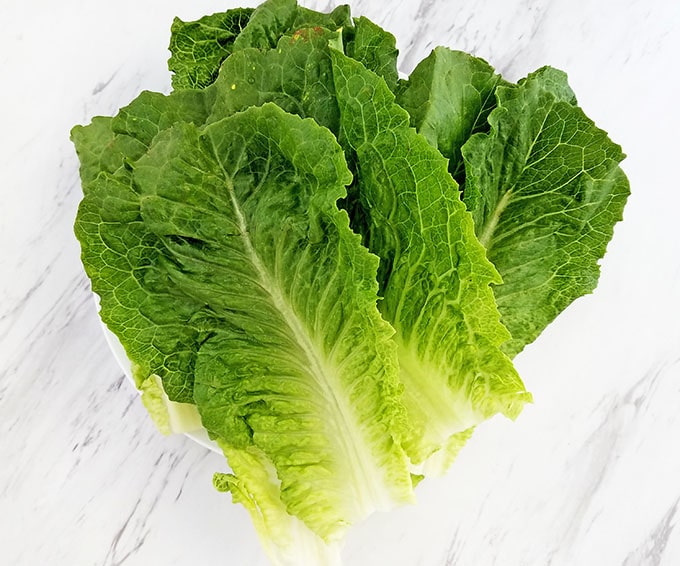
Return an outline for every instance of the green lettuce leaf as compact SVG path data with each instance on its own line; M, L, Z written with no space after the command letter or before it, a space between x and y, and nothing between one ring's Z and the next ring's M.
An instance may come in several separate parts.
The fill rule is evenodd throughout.
M100 172L115 173L129 156L140 156L146 151L143 143L131 136L117 136L112 127L113 117L96 116L88 126L75 126L71 132L71 139L76 147L80 163L80 177L83 190L86 195L89 188Z
M347 527L373 511L412 501L412 487L406 457L399 443L406 429L392 328L382 320L376 306L378 259L369 254L349 228L349 219L335 204L351 179L341 148L327 129L268 104L227 117L201 129L181 123L159 135L149 151L134 167L134 182L140 189L144 224L163 242L164 255L157 263L177 290L201 304L209 323L195 363L194 398L207 431L236 449L258 448L273 463L280 481L281 499L287 510L325 540L337 540Z
M84 197L79 207L74 231L81 244L82 261L95 293L100 296L100 316L112 332L117 335L134 367L134 375L138 388L152 375L160 376L166 395L174 402L193 403L193 368L197 346L201 335L201 304L187 297L178 302L176 290L157 266L157 259L163 254L163 244L146 227L141 216L141 202L138 189L132 181L132 163L143 155L157 134L180 119L202 123L207 119L204 92L183 91L167 97L157 93L145 92L113 118L95 118L89 126L76 126L71 132L81 163L81 175Z
M464 164L460 149L473 133L488 131L487 117L496 104L494 93L498 85L507 84L486 61L463 52L437 47L431 54L417 65L407 81L400 83L396 102L409 112L411 125L449 160L449 172L462 187L465 180Z
M374 72L383 78L391 90L396 90L399 77L397 67L398 51L396 47L396 40L394 36L364 16L354 19L354 28L348 30L345 41L345 54L360 62L368 69Z
M323 29L301 28L292 36L282 36L276 49L268 50L245 49L234 54L226 60L215 83L215 101L208 121L214 121L246 109L251 106L258 106L272 101L287 111L303 117L310 117L336 135L340 136L340 113L336 98L332 75L333 71L330 56L330 45L338 45L339 34ZM348 196L340 201L340 206L349 212L351 228L363 237L366 223L363 212L357 201L358 179L356 175L348 190ZM354 156L350 152L345 156L352 162ZM354 173L356 168L351 162L351 168Z
M171 28L169 70L173 73L172 85L175 90L204 88L214 83L223 62L232 52L248 48L266 49L274 46L283 35L304 27L321 26L333 30L353 27L349 6L341 4L328 14L305 8L290 0L270 0L255 8L239 8L205 16L195 21L185 22L176 17Z
M171 56L168 65L173 74L173 89L205 88L215 81L222 63L234 52L251 48L263 50L276 47L284 36L297 40L297 31L312 28L318 33L324 30L341 32L339 42L348 55L363 63L366 67L383 77L392 89L396 89L398 78L396 41L394 36L365 17L351 19L349 5L339 5L329 13L318 12L298 5L295 0L268 0L255 9L237 9L211 15L192 22L184 22L176 18L173 24L170 45Z
M193 365L195 350L200 334L200 323L196 318L202 306L194 300L177 301L172 287L168 286L163 273L155 267L156 258L162 253L162 246L158 239L146 229L140 214L140 198L129 178L102 173L90 183L79 208L74 231L81 244L83 265L92 283L92 289L100 298L100 316L112 332L117 335L135 369L134 375L138 388L150 376L155 374L162 378L164 389L171 400L181 402L193 402Z
M333 31L337 31L346 28L351 28L353 24L349 5L339 5L328 13L316 11L301 6L297 6L296 17L290 29L285 31L290 32L301 28L310 27L323 27Z
M158 430L165 435L196 431L202 428L200 416L194 404L190 403L178 403L170 400L165 392L161 378L156 375L151 375L139 384L142 401Z
M415 463L422 462L444 447L451 437L498 413L515 418L530 398L511 362L499 348L510 336L500 322L490 283L501 283L498 273L485 257L485 251L475 237L472 220L459 197L457 185L447 171L445 159L409 126L409 116L395 101L384 81L358 63L336 51L332 51L333 73L341 117L340 137L355 151L361 204L370 222L367 238L369 249L381 258L381 313L396 329L395 340L398 346L401 378L405 388L404 395L412 429L405 445Z
M599 276L599 260L604 254L616 222L620 220L629 191L628 180L618 164L625 157L620 148L579 109L563 72L544 67L516 85L497 88L498 107L489 116L491 133L474 135L463 147L466 171L465 201L475 220L475 229L491 260L502 275L503 283L494 289L502 319L513 339L504 345L504 350L513 357L536 338L553 319L576 298L594 290Z
M249 513L261 543L273 566L341 566L340 542L326 542L312 531L298 518L289 514L281 500L280 482L277 477L276 470L266 456L260 450L253 446L243 449L236 449L230 445L219 441L233 473L215 473L212 483L219 492L230 492L233 503L243 505Z
M268 0L258 6L247 25L236 40L234 46L235 50L250 48L266 49L275 48L283 35L292 34L299 28L318 26L334 31L340 28L352 25L348 6L339 6L329 14L318 12L299 6L295 0Z
M445 160L408 126L408 115L394 103L394 97L380 88L386 84L356 61L351 71L354 80L370 80L373 89L379 91L380 103L387 109L383 121L375 120L376 107L347 107L343 116L345 127L341 128L339 100L347 93L336 89L328 33L308 29L291 40L285 36L274 51L246 50L233 54L225 63L216 82L215 102L210 121L272 101L289 111L312 118L332 130L345 145L357 172L352 194L344 205L352 214L352 228L361 232L365 243L382 258L378 279L384 296L380 309L387 320L397 326L402 380L407 384L405 397L413 430L406 445L411 458L419 464L446 445L457 446L452 455L461 445L448 439L500 411L514 418L529 397L511 363L498 346L510 336L500 324L489 284L500 280L474 235L471 220L458 196L457 186L447 173ZM362 200L377 189L375 178L411 179L418 163L417 179L413 180L419 191L413 198L394 199L378 206L395 208L402 231L396 236L375 202ZM382 131L381 146L358 142L349 127L368 137ZM434 212L435 205L429 205L427 214L418 209L426 199L443 198L438 217ZM384 171L381 153L394 155L393 170ZM396 259L400 269L393 273L395 250L408 248L411 253ZM438 231L432 227L443 222L445 228ZM450 458L438 457L439 463L450 462ZM423 281L438 281L427 288ZM405 197L413 187L403 187ZM365 123L357 120L362 116L369 118ZM390 239L383 247L380 238ZM431 344L444 341L438 349ZM433 226L420 226L423 220Z
M273 102L286 111L305 117L312 117L319 124L326 127L336 134L339 130L339 112L332 84L332 69L329 54L329 41L335 41L338 35L327 30L305 28L297 31L294 36L284 36L279 42L277 48L268 50L246 49L235 53L225 61L215 84L215 99L208 121L215 121L246 109L251 106L259 106L267 102Z
M169 48L172 55L168 62L168 68L173 73L172 85L175 90L207 87L214 81L221 64L233 50L235 39L247 24L254 10L250 8L239 8L205 16L196 21L185 22L176 17L173 21Z

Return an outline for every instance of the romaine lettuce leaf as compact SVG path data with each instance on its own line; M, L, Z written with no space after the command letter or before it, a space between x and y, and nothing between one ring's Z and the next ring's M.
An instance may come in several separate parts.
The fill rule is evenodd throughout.
M138 386L151 375L156 374L162 378L165 391L173 401L193 402L193 359L200 332L197 317L201 305L193 300L177 302L163 275L155 268L155 260L162 252L160 242L145 227L140 215L140 199L129 178L102 173L89 186L79 208L75 229L82 248L82 259L94 290L100 297L100 317L120 340L133 364L135 380Z
M184 22L176 18L173 24L170 45L171 57L168 63L169 68L173 73L173 89L204 88L214 82L221 66L231 53L251 48L264 50L277 47L282 37L297 39L295 31L314 28L317 33L326 30L339 33L339 41L348 55L360 61L367 67L383 77L392 89L396 89L398 77L396 40L393 35L364 17L351 19L349 5L340 5L328 13L319 12L298 5L295 0L268 0L254 9L236 9L207 16L192 22Z
M337 540L348 526L373 511L413 500L411 477L400 441L406 426L401 403L393 332L376 311L378 260L366 251L348 227L348 217L334 206L350 179L341 150L327 130L267 105L218 122L200 132L174 114L190 96L201 110L186 111L185 116L200 122L206 117L198 92L184 91L167 96L145 93L113 119L75 130L75 141L95 140L94 147L116 148L128 139L135 150L127 154L116 150L107 169L95 177L91 173L102 160L84 151L86 193L75 225L94 290L101 295L102 317L119 337L136 368L135 376L155 414L162 389L179 401L196 400L207 429L241 459L245 450L276 470L276 485L253 486L253 477L236 478L252 497L278 490L278 501L257 501L257 508L273 503L287 518L284 525L269 525L262 535L282 557L288 537L304 541L316 552L327 552L318 540ZM225 184L243 199L241 210L225 200ZM250 237L251 251L262 255L260 265L253 254L250 266L242 255ZM163 377L163 387L149 387L156 375ZM232 405L220 405L228 397Z
M534 340L553 319L576 298L594 290L599 276L599 261L605 252L616 222L620 220L629 190L627 178L618 164L624 156L620 148L579 109L564 73L551 68L543 68L516 85L497 88L498 107L489 116L491 133L474 135L462 148L466 170L465 201L474 218L477 235L486 248L488 256L502 275L503 283L494 289L503 322L512 334L512 340L504 345L504 350L512 357Z
M205 92L182 91L167 97L157 93L145 92L113 118L97 118L88 126L76 126L71 132L81 163L81 175L84 197L79 207L75 225L75 233L81 244L83 265L92 282L93 291L100 297L100 316L112 332L117 335L134 367L134 375L138 388L152 375L159 376L169 400L193 404L193 368L197 346L202 335L200 310L202 305L189 298L178 301L175 289L157 267L157 259L162 253L162 243L144 224L141 214L141 202L139 192L132 180L132 164L143 155L157 134L181 118L201 123L206 120Z
M195 21L185 22L176 17L171 28L169 70L173 73L172 85L175 90L205 88L215 81L222 63L232 52L248 48L267 49L274 46L283 35L304 27L321 26L333 30L353 27L349 6L341 4L328 14L298 6L294 0L270 0L255 8L239 8L205 16Z
M259 106L267 102L273 102L286 111L305 117L310 117L336 134L339 129L339 112L332 84L332 69L329 54L329 41L336 41L338 34L322 29L303 28L297 31L294 36L282 36L276 49L261 50L255 49L245 49L235 53L225 61L215 84L215 99L208 121L215 121L254 106Z
M207 87L214 81L221 64L233 50L234 41L247 24L254 10L250 8L238 8L205 16L196 21L185 22L178 18L173 21L169 48L171 56L168 62L168 67L172 74L172 85L175 90Z
M350 229L347 215L335 206L351 179L342 151L330 132L312 121L290 115L271 103L233 115L201 129L182 123L159 134L150 149L134 166L134 182L140 189L143 224L162 241L164 255L155 262L178 292L203 305L207 332L199 347L195 367L194 398L209 433L235 449L259 448L273 464L281 484L281 499L287 510L325 540L335 540L351 525L373 511L412 501L412 485L406 457L399 443L406 430L392 329L377 312L377 257L370 255Z
M320 27L333 31L352 26L349 6L345 5L338 6L329 13L323 13L299 6L295 0L266 0L255 9L248 23L236 39L234 43L234 51L249 48L268 49L276 47L282 36L287 35L293 35L297 29L309 27Z
M444 446L453 445L448 457L439 456L435 461L445 464L460 447L460 443L448 439L499 412L515 418L529 397L509 359L498 348L510 336L500 323L489 283L501 281L474 235L471 219L459 197L456 184L446 172L446 161L408 126L408 115L396 105L384 81L361 65L329 48L330 33L311 29L297 32L294 39L282 37L277 48L265 51L249 49L237 52L226 60L215 85L216 93L210 121L271 101L290 111L311 117L334 132L347 151L356 171L352 197L344 205L353 213L352 227L362 233L363 240L382 260L378 277L384 297L380 303L383 316L396 327L401 379L405 385L405 402L409 410L411 431L406 447L412 460L419 465ZM352 67L347 72L355 82L367 81L377 100L353 105L346 82L336 91L343 69L332 65L331 51ZM385 190L379 179L405 186L389 186L390 195L380 196ZM394 156L386 167L383 155ZM399 219L391 224L390 214Z
M398 51L396 47L396 37L365 17L359 17L354 20L355 28L348 29L345 35L344 48L346 55L360 62L368 69L374 72L383 78L391 90L395 90L399 79L397 64Z
M449 160L449 171L460 186L464 185L465 176L461 148L473 133L488 131L487 115L496 105L494 93L498 86L506 83L486 61L463 52L438 47L414 68L408 80L400 82L396 102L409 112L411 125Z
M80 163L79 169L82 187L85 194L89 192L89 187L101 172L114 173L122 166L126 158L136 158L142 155L146 148L143 143L131 136L118 136L112 128L113 117L96 116L88 126L75 126L71 132L71 139L75 145Z
M280 482L277 477L276 470L266 456L254 446L244 449L236 449L224 442L219 442L228 460L233 473L216 473L213 478L213 484L219 492L230 492L233 503L243 505L249 513L264 549L274 566L341 566L340 542L324 540L314 533L298 518L289 514L281 500Z
M355 151L361 205L370 221L367 238L369 249L381 258L381 313L396 329L395 340L398 346L401 378L412 432L405 445L414 462L421 463L445 446L451 437L498 413L515 418L530 397L510 361L499 348L510 336L501 324L490 284L501 282L498 273L485 257L485 251L475 237L472 219L459 198L457 185L447 171L445 159L409 126L409 115L394 102L394 96L381 79L357 62L334 50L331 54L336 95L341 113L341 138Z
M152 374L141 382L138 388L141 392L141 398L143 403L154 423L160 432L167 435L175 433L192 432L203 428L197 407L192 403L178 403L170 400L165 391L160 377Z

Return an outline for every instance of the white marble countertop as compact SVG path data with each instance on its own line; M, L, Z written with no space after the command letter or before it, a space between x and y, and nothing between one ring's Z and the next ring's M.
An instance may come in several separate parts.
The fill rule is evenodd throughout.
M369 17L396 34L405 73L436 44L467 50L485 58L512 80L546 63L566 70L582 107L629 155L623 165L633 187L623 222L617 226L596 292L575 302L516 362L535 401L515 423L496 418L480 427L445 479L425 481L418 489L419 505L372 517L350 534L343 553L348 566L501 566L680 565L680 288L679 185L675 168L680 160L677 55L680 51L680 4L670 0L507 0L405 0L390 2L355 0L352 13ZM2 203L0 214L0 565L189 566L211 564L262 566L267 564L245 511L211 488L211 474L226 468L223 459L182 436L164 437L158 434L104 341L72 228L80 193L76 156L67 136L72 125L115 112L143 89L169 91L166 48L172 16L190 19L238 5L234 0L152 1L8 0L0 5L0 67L2 74L0 165ZM323 10L328 3L308 1L304 5Z

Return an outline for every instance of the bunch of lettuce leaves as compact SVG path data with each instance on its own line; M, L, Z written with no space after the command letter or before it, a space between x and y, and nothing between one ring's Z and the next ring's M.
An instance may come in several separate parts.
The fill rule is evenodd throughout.
M189 22L174 20L170 44L173 93L144 92L114 117L95 117L90 125L73 128L84 194L75 223L85 269L100 300L102 319L124 346L146 406L162 430L182 430L170 416L177 407L196 416L225 454L231 472L215 474L214 484L248 509L265 548L275 565L338 564L340 543L347 529L373 512L413 502L415 485L427 475L444 473L477 424L499 413L514 419L531 399L511 360L575 299L595 289L603 256L630 189L619 164L623 151L581 111L563 73L548 66L511 85L483 60L439 46L405 80L398 77L395 37L364 17L352 18L348 5L323 14L298 6L294 0L269 0L257 7L231 10Z

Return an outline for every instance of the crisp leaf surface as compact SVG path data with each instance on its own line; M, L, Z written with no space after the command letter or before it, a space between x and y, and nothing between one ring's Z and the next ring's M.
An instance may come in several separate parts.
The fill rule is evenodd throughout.
M375 510L411 500L411 482L405 455L397 443L405 430L392 329L381 318L377 308L377 258L369 254L349 228L348 216L335 205L351 179L341 149L329 131L312 122L286 113L272 103L217 121L201 130L182 124L163 132L135 168L134 178L142 193L142 215L146 226L162 240L166 252L161 264L175 288L204 305L205 317L213 317L208 336L201 343L195 368L194 397L207 431L240 450L254 445L273 462L281 483L281 498L287 509L327 541L338 537L346 527Z
M503 347L508 354L515 355L529 343L565 308L576 298L594 290L599 276L598 260L604 255L616 222L620 220L629 190L628 181L618 164L624 156L620 148L575 105L575 99L564 74L551 68L545 68L531 75L517 86L507 86L497 89L498 108L489 115L491 133L474 135L463 147L467 177L465 200L474 217L477 234L487 249L488 256L502 275L503 283L494 289L503 321L513 338Z
M273 102L286 111L304 117L312 117L319 124L336 133L339 129L339 113L332 83L332 72L328 44L337 35L326 30L305 28L300 30L293 36L284 36L279 42L277 48L268 50L246 49L235 53L225 62L215 85L215 100L209 119L215 121L246 109L251 106L259 106L267 102Z
M333 31L352 25L349 8L345 5L338 6L331 13L322 13L299 6L295 0L268 0L258 6L247 25L235 42L235 50L250 48L266 49L275 48L283 35L292 35L298 29L308 27L321 27Z
M456 184L446 172L446 161L408 126L408 115L396 106L389 90L378 90L379 103L389 110L376 119L374 107L346 107L346 115L340 128L339 90L337 94L327 35L309 29L305 34L282 39L275 51L244 50L227 59L216 84L218 92L210 121L271 100L302 116L311 116L334 132L356 162L357 174L347 208L352 212L353 228L361 231L364 240L382 259L378 280L387 289L386 280L393 277L380 307L389 322L397 325L402 380L410 380L410 415L417 430L410 439L409 454L419 462L449 442L447 438L500 411L514 417L528 398L510 361L497 348L509 335L499 323L489 283L500 280L474 235L471 220L459 198ZM404 179L403 198L379 204L357 201L369 195L376 178ZM378 207L396 209L400 233L395 237ZM368 76L377 90L380 79L355 61L351 71L357 82ZM435 376L441 390L422 387L423 374ZM394 275L392 257L406 247L413 253L399 258L399 271ZM435 170L439 197L425 191L433 176ZM354 138L373 134L368 143L360 143L361 149L351 147ZM427 353L423 350L442 341L449 343L438 352ZM385 155L395 155L388 172L382 169ZM381 226L371 232L364 220L371 215L371 226ZM420 226L422 214L431 226ZM422 284L429 279L434 282L429 289ZM403 311L403 321L398 321L396 311ZM385 306L404 299L402 306ZM442 203L423 201L441 197ZM380 238L392 238L381 247ZM421 193L412 194L414 182ZM421 309L432 309L420 316ZM453 268L460 263L460 272Z
M138 387L152 375L158 375L169 398L173 401L193 403L193 367L197 343L201 335L199 310L202 305L189 298L178 300L175 290L158 266L158 259L163 253L163 244L146 227L141 216L141 203L138 189L132 181L132 164L142 156L158 133L181 118L202 123L207 118L203 92L184 91L167 97L157 93L145 92L113 118L96 118L89 126L73 128L72 137L81 161L81 176L84 194L75 223L75 232L81 244L83 265L92 282L93 291L100 296L100 317L120 340L135 368L135 377Z
M170 50L171 56L168 62L168 68L173 73L172 85L175 90L184 89L203 88L213 83L221 64L232 52L234 41L247 24L254 10L250 8L239 8L205 16L196 21L185 22L178 18L174 20L171 29Z
M289 514L281 499L280 482L277 476L276 470L263 452L254 446L243 449L237 449L225 442L219 441L233 473L216 473L212 482L218 491L230 493L234 503L243 505L250 515L262 545L274 566L341 566L340 543L325 541L312 531L298 518Z
M510 336L500 323L490 284L500 282L497 272L486 258L484 249L476 239L471 218L459 198L457 185L447 171L445 159L409 126L409 115L394 102L394 96L380 78L341 53L332 51L336 92L341 114L341 136L356 153L361 204L370 220L368 239L369 249L381 258L382 299L380 306L383 316L396 328L402 381L405 386L404 400L414 429L406 447L416 462L422 461L444 446L452 436L499 412L515 418L529 398L512 364L498 347Z
M394 36L364 16L354 19L355 27L348 31L349 38L345 43L345 53L350 57L360 62L368 69L383 77L390 89L395 91L399 77L397 67L398 51L396 47L396 40Z
M118 136L112 127L113 117L96 116L88 126L75 126L71 132L71 139L75 145L80 163L80 176L83 190L86 195L90 186L99 174L103 172L112 173L116 172L128 158L136 158L142 155L146 148L144 144L132 136Z
M461 147L473 133L488 131L487 115L496 105L494 93L498 84L506 84L487 62L463 52L437 47L431 54L417 65L408 80L401 83L397 93L397 103L409 112L411 125L449 160L449 170L456 181L462 186L465 179Z
M196 344L200 337L199 324L195 318L201 305L192 300L177 301L172 288L156 265L156 260L162 253L162 244L146 228L141 217L139 196L129 178L102 173L88 186L86 194L79 207L75 230L81 243L83 264L92 282L92 289L100 298L100 317L118 337L135 367L135 379L139 387L150 375L156 374L162 378L165 391L172 401L193 402L193 362Z
M297 13L292 27L286 32L292 32L298 29L309 27L322 27L332 31L337 31L344 28L351 28L353 24L349 5L339 5L328 13L316 11L299 6L297 8Z
M328 14L298 6L294 0L271 0L255 8L239 8L205 16L195 21L185 22L175 17L171 30L169 69L173 72L172 83L174 89L200 89L211 85L217 77L222 63L235 51L250 48L267 49L275 46L284 34L291 34L298 28L320 26L333 30L353 27L349 6L341 4Z

